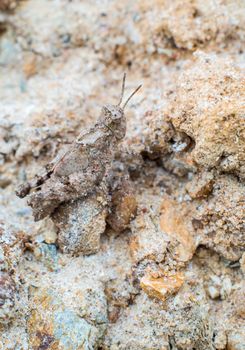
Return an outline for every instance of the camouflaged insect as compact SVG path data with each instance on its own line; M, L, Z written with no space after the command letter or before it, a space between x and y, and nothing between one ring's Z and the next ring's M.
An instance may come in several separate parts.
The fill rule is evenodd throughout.
M17 196L22 198L28 196L27 204L32 207L35 221L39 221L49 215L62 203L88 196L102 181L105 175L109 169L114 156L114 152L118 144L124 137L126 133L126 119L124 113L124 109L131 98L140 89L141 85L131 94L121 108L122 101L124 92L126 75L124 73L120 102L116 105L107 105L102 107L101 113L97 123L87 132L81 133L78 137L72 144L69 149L58 161L49 163L46 167L46 172L41 175L36 175L32 180L21 185L16 192Z

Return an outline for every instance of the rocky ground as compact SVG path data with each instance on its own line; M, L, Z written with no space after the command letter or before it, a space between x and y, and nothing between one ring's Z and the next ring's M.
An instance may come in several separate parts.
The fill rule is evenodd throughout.
M244 79L245 5L244 0L170 0L139 1L37 0L0 0L0 257L0 350L79 350L83 349L178 350L245 350L245 287L244 282L245 264L244 243L245 221L244 209L245 187L245 83ZM126 108L127 128L126 136L116 150L108 183L102 182L89 196L63 205L48 218L35 222L26 200L17 197L15 191L19 184L31 178L76 138L81 131L94 125L104 104L117 104L119 99L123 72L127 73L126 96L142 82L143 86Z

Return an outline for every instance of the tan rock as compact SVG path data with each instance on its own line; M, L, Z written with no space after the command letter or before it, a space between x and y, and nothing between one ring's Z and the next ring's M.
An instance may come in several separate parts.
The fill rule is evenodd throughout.
M39 222L36 226L37 227L36 232L36 234L41 235L44 239L44 241L48 244L53 244L56 242L57 238L57 229L55 225L51 219L49 218L45 218L44 220Z
M168 237L161 229L159 223L159 209L160 203L159 197L153 196L149 196L147 199L147 207L139 207L138 214L135 219L131 224L132 235L130 241L130 252L134 262L138 262L146 259L150 259L159 262L163 261L165 254L167 245ZM150 209L154 205L154 211Z
M190 153L174 153L174 154L166 156L163 160L164 166L165 169L171 173L180 177L188 176L189 172L190 173L196 172L196 165Z
M111 210L106 220L108 224L112 227L113 230L120 232L124 230L129 227L130 222L134 217L136 213L137 209L137 201L133 189L130 185L126 180L121 183L119 188L116 188L113 192L112 197L112 201Z
M208 196L211 192L213 188L214 181L214 177L212 173L210 172L204 172L200 174L196 176L195 176L193 180L187 184L187 188L186 186L187 191L192 198L204 198Z
M185 133L194 140L195 144L191 154L194 160L199 166L208 169L216 167L226 173L234 173L243 179L245 175L245 144L244 140L245 136L244 109L243 101L245 96L244 81L244 76L241 70L237 69L230 61L200 53L196 55L195 60L185 72L180 76L175 97L171 106L171 120L177 131Z
M223 350L226 349L227 341L227 337L226 333L222 330L219 330L216 335L214 341L215 348L219 350Z
M171 295L177 293L179 289L180 289L184 282L184 277L182 273L175 273L177 274L168 275L161 277L155 278L148 274L147 274L141 279L140 284L142 289L151 297L159 299L163 301L164 301Z
M232 293L232 300L234 304L236 314L243 319L245 319L245 281L242 281L240 288L239 288Z
M245 248L244 239L244 202L245 190L244 185L233 177L229 176L220 176L215 182L213 188L212 195L204 201L196 202L196 211L192 217L192 221L195 233L199 238L199 243L204 245L214 250L226 258L232 261L236 261L240 259Z
M224 175L218 177L212 185L212 194L206 198L197 198L191 201L189 199L183 200L180 194L181 201L174 200L169 196L165 196L162 206L161 225L162 231L168 234L172 239L176 239L180 244L178 249L179 259L186 261L192 257L198 244L202 244L209 248L213 249L227 259L234 261L240 259L244 249L244 210L243 206L244 190L244 185L233 177ZM193 192L195 197L199 193L194 184ZM192 189L190 183L188 188ZM203 191L200 189L199 194Z
M195 242L193 233L193 229L190 222L187 217L192 216L192 208L184 203L179 204L174 200L166 196L163 201L161 209L162 209L161 213L160 224L162 231L169 235L170 239L176 239L179 243L177 250L178 259L182 261L187 261L191 259L196 249L197 244Z
M231 25L232 21L227 21L221 16L224 10L223 6L217 7L209 0L204 2L196 0L191 1L187 0L180 1L173 1L169 0L163 1L155 0L150 2L146 0L139 2L140 8L144 15L140 23L142 32L143 32L145 41L153 46L151 50L157 49L158 54L164 54L174 58L173 51L176 48L189 50L193 50L199 47L203 47L212 43L216 40L218 42L226 40L227 36L235 32L235 26ZM239 23L239 17L237 13L229 8L231 18ZM235 8L240 7L240 11L243 11L242 3L236 2Z
M35 55L29 55L31 56L27 56L23 66L23 70L24 74L27 79L31 77L36 74L37 70L37 60Z
M227 350L242 350L244 349L245 339L244 329L239 329L241 330L235 331L233 332L228 335L228 339Z

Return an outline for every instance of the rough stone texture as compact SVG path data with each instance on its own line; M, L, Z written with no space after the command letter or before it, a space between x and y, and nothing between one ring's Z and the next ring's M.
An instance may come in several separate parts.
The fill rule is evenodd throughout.
M244 18L239 13L239 9L242 10L244 5L240 2L233 3L229 2L214 2L209 0L204 3L200 0L189 1L185 0L181 2L177 1L161 1L155 0L151 4L147 1L140 1L140 6L144 14L140 21L141 27L148 41L148 45L152 45L157 52L164 55L171 55L171 50L176 49L194 50L198 47L204 47L208 45L213 45L216 41L216 45L224 42L226 38L244 34ZM149 43L151 37L153 37L152 43Z
M121 232L130 227L131 220L135 217L137 210L137 201L136 197L134 193L135 189L130 180L128 174L126 175L122 172L116 173L115 169L110 177L109 184L109 193L111 193L111 197L110 201L109 210L106 220L113 230L117 232Z
M189 260L195 251L196 247L201 244L215 250L229 260L236 261L240 259L245 248L244 241L244 210L243 199L245 194L243 185L234 178L229 176L220 176L215 182L212 193L207 199L199 200L198 199L190 201L190 199L179 201L175 200L171 200L167 197L163 200L162 208L161 227L163 231L173 236L180 242L181 248L181 252L179 252L180 259L185 259Z
M244 349L244 278L245 264L244 241L244 181L245 177L244 140L244 1L200 1L131 1L27 0L9 11L9 6L18 1L1 1L0 26L0 221L0 302L0 340L0 350L51 350L110 349L239 350ZM104 104L118 104L122 75L127 72L126 96L142 82L144 86L126 108L127 133L116 154L116 181L112 183L108 173L107 187L114 190L105 199L106 212L103 216L99 249L96 254L75 256L63 254L61 247L70 233L80 248L84 248L82 232L84 227L83 215L86 202L80 202L81 215L72 221L73 214L61 215L64 222L69 220L69 227L58 232L50 219L34 223L30 208L14 194L16 187L41 171L46 164L63 153L80 133L94 125ZM185 276L178 287L163 276ZM98 205L98 197L90 208L89 216L92 222L94 208ZM128 194L134 205L130 214L127 209ZM92 226L94 238L99 236L95 221ZM76 203L65 204L70 211ZM128 188L125 198L120 190ZM70 240L66 246L74 250ZM128 218L136 214L129 225ZM144 280L148 287L142 290ZM105 227L106 215L109 224Z
M73 253L77 254L81 253L86 254L90 254L98 252L100 245L100 236L105 231L106 203L106 199L102 197L104 195L99 193L83 200L78 200L72 203L69 202L60 206L53 215L53 219L57 226L59 231L58 236L58 243L61 250L65 253Z
M211 320L209 320L208 309L205 299L205 293L190 281L173 299L166 304L162 304L154 300L150 299L144 294L136 297L135 302L130 309L126 309L123 314L120 323L112 324L107 340L110 345L108 348L117 349L125 349L127 348L135 350L140 348L147 349L156 348L165 349L169 349L170 345L174 348L188 349L192 346L196 346L200 349L212 349L211 340ZM198 296L196 300L192 300L194 289L198 289ZM154 325L153 328L156 331L152 334L150 325ZM185 318L185 324L179 321ZM198 302L202 299L202 303Z
M33 298L30 302L33 306L30 312L27 324L30 337L30 345L32 349L46 347L52 349L74 349L84 347L85 349L89 349L89 347L95 347L96 342L98 335L97 329L91 325L76 312L69 307L69 305L65 308L65 302L59 300L60 298L54 290L47 290L40 288L37 293L33 292ZM79 304L79 299L75 301ZM62 290L58 293L62 294ZM73 297L71 292L71 298Z
M0 324L7 324L20 315L22 310L21 309L22 307L20 299L22 296L25 301L24 290L21 284L21 277L18 271L18 266L20 258L23 253L24 244L23 243L23 234L15 232L8 226L0 222Z
M199 166L208 169L215 168L226 173L232 173L244 179L245 147L245 134L244 109L243 103L245 96L244 84L245 83L242 71L235 67L229 62L221 60L217 62L215 57L202 55L197 59L197 63L188 68L178 80L182 82L177 90L173 109L170 117L174 127L180 132L187 134L195 142L195 146L191 155L195 163ZM199 69L201 64L202 70Z

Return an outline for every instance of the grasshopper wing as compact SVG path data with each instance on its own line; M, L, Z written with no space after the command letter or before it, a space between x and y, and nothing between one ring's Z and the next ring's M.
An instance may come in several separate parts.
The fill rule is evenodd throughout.
M68 176L73 173L80 172L84 171L88 166L89 162L88 156L86 151L87 150L82 147L73 147L73 148L65 153L56 164L53 169L54 174L57 176Z
M91 130L85 133L78 137L76 141L73 145L71 149L66 152L57 162L53 169L54 173L59 176L68 176L73 173L80 172L84 171L89 165L89 155L94 148L98 148L102 144L104 144L103 137L104 135L102 131L92 128Z

